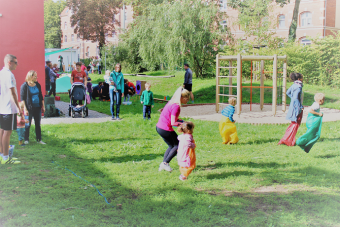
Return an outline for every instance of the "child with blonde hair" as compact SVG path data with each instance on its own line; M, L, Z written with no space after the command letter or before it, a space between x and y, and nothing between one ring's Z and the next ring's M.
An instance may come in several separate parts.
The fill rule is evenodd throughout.
M297 140L296 145L300 146L306 153L309 153L312 147L317 141L320 138L321 134L321 129L322 123L323 113L320 113L320 105L324 104L325 95L322 93L316 93L314 97L315 102L312 105L309 111L306 122L307 130L308 131Z
M25 129L25 125L26 121L25 118L24 118L19 115L17 115L17 132L19 141L19 145L24 145ZM24 101L20 101L22 102L19 102L19 106L23 113L24 111L25 113L25 105Z
M184 134L178 136L179 143L178 148L177 155L178 165L180 166L180 170L181 174L178 178L183 181L187 179L189 175L196 166L196 158L195 151L196 145L192 135L193 134L194 124L191 122L185 122L179 126L177 131Z
M219 130L222 137L223 142L221 143L226 144L235 144L239 141L235 124L236 121L232 118L235 112L236 98L232 97L230 97L228 101L230 105L229 105L225 108L222 111L222 115L221 120L219 124Z
M150 91L151 86L150 83L145 83L145 89L142 93L140 100L143 105L143 118L146 119L146 115L148 115L148 119L151 119L151 109L154 105L153 93L154 92Z

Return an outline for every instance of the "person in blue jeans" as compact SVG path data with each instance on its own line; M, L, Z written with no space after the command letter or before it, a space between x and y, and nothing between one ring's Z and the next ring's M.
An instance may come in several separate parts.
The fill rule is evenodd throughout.
M145 89L142 94L140 100L143 105L143 118L146 119L146 114L148 115L148 119L151 119L151 109L154 105L153 92L150 91L151 85L148 83L145 84Z
M41 85L37 81L37 72L33 70L28 72L26 77L26 81L21 87L20 91L21 99L25 105L25 115L28 115L28 123L25 127L25 140L24 144L29 144L29 135L32 118L34 118L35 125L36 139L38 143L42 144L46 144L41 139L41 112L45 112L45 108L42 94Z
M110 75L110 76L112 79L112 81L110 85L115 86L116 86L116 93L114 89L110 90L110 107L112 116L112 120L121 120L121 118L119 117L121 101L121 98L124 97L124 77L121 71L121 64L117 63L115 67L115 69ZM116 116L115 113L114 106L116 105Z

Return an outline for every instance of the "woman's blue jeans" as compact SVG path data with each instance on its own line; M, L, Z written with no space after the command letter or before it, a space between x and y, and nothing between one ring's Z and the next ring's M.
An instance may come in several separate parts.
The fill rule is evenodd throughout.
M112 116L113 118L115 115L114 105L116 105L116 116L119 117L120 108L121 102L121 97L122 93L121 90L119 90L116 92L114 92L114 89L110 89L109 91L110 97L110 108Z

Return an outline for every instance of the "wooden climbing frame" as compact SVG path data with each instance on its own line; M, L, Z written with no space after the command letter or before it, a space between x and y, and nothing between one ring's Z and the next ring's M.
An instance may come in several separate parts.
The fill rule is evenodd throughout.
M272 112L275 117L277 109L277 85L278 73L282 73L282 111L286 112L286 90L287 68L287 56L276 56L278 55L270 56L242 56L240 53L236 56L226 56L216 55L216 112L219 112L219 105L228 105L228 103L220 102L220 97L237 97L237 112L239 116L241 114L242 98L242 88L250 88L251 90L250 94L251 94L250 102L252 102L252 88L260 88L260 107L262 111L264 103L264 88L269 88L273 89L272 102ZM251 61L251 86L242 86L242 61ZM273 61L273 69L272 74L273 86L264 86L264 74L270 72L264 71L264 61ZM253 74L252 67L252 61L260 61L261 65L260 86L253 86L252 83ZM229 69L229 76L219 74L221 69ZM224 85L220 84L222 78L229 78L229 85ZM283 67L282 72L278 72L278 61L283 61ZM220 89L221 88L229 88L229 94L221 94ZM220 66L221 61L229 61L229 67ZM232 94L232 90L233 86L237 88L237 94L235 95ZM237 77L237 85L232 85L232 79ZM237 76L233 76L233 69L237 69ZM237 66L233 67L233 62L237 61Z

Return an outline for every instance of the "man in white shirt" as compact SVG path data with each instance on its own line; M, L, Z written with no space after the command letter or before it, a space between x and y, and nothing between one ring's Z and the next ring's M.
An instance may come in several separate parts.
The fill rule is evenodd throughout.
M17 126L17 113L19 112L22 118L23 117L23 113L19 106L16 85L16 81L12 71L16 69L18 64L17 58L13 55L7 54L4 59L4 68L0 72L0 123L1 127L0 132L0 164L17 164L21 162L12 160L9 156L9 150L10 138L12 130L16 130Z

